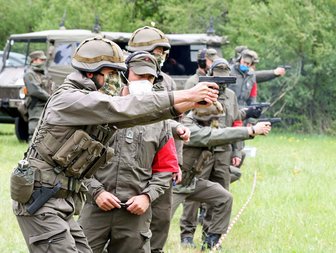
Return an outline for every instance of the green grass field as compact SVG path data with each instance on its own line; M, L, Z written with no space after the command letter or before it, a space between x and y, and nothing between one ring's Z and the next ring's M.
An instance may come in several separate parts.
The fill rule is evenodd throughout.
M234 207L232 217L236 215L250 194L255 171L257 175L256 189L251 201L224 241L222 247L222 252L236 253L246 252L267 253L274 252L303 253L308 252L317 253L336 252L336 243L335 236L336 222L334 216L336 212L336 189L334 185L336 177L336 157L334 153L336 149L336 141L334 137L282 134L275 132L266 137L262 137L246 142L247 146L253 146L257 148L257 157L246 159L241 180L231 185L231 190L234 197ZM1 204L0 215L0 252L28 252L14 215L11 210L11 201L9 195L9 180L10 174L17 161L21 159L27 145L17 141L13 132L13 126L0 124L0 160L1 164L0 191ZM179 240L179 217L182 209L179 208L173 219L169 237L165 250L166 253L190 252L195 253L200 251L201 241L200 226L194 239L198 246L197 250L180 248Z

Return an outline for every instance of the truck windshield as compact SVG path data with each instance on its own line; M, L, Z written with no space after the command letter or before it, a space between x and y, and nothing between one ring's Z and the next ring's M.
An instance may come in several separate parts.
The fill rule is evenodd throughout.
M197 60L197 56L198 50L206 47L206 45L198 44L193 45L180 45L172 46L169 52L169 55L161 70L170 75L193 75L198 67Z
M29 53L37 50L41 50L45 51L46 49L46 44L47 43L38 41L22 40L13 40L13 39L9 41L10 45L8 48L9 48L9 53L6 60L5 61L5 66L8 67L23 67L29 64L28 59L28 57Z

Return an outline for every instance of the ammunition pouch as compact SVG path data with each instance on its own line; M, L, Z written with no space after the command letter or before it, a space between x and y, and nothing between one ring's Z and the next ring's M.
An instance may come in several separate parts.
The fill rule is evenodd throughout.
M192 182L195 176L199 175L202 171L206 162L207 162L212 155L212 154L213 153L208 150L204 150L197 148L188 148L184 154L183 165L181 169L182 169L182 180L181 185L184 186L189 186ZM187 152L190 151L192 152Z
M11 175L10 182L10 194L12 199L18 202L23 203L27 203L31 197L32 194L34 189L34 183L35 171L32 167L28 165L26 168L21 168L18 166L16 167Z
M113 155L113 149L107 148L101 143L91 138L89 134L82 130L76 130L70 137L59 149L52 157L52 160L62 168L66 168L65 175L69 177L79 178L90 177L101 166Z

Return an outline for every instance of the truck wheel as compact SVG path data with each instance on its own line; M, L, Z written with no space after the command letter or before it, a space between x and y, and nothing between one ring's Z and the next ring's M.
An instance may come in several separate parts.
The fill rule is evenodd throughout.
M23 141L27 142L28 140L29 135L28 134L28 122L24 121L22 117L16 117L15 120L15 133L18 140L23 142Z

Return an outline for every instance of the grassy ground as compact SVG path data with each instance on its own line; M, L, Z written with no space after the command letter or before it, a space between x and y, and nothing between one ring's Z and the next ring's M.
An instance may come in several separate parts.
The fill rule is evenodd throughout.
M254 173L257 172L257 179L256 190L250 203L230 232L223 243L223 252L256 252L260 253L279 252L293 253L318 252L336 252L336 245L335 234L336 222L334 217L336 209L335 204L336 188L334 187L336 172L334 167L336 160L334 153L336 149L336 141L333 137L294 135L274 133L264 138L260 137L247 142L247 145L257 147L257 157L246 159L241 180L235 183L230 187L234 197L233 217L237 214L250 194ZM18 142L13 134L13 126L0 124L0 159L1 163L0 192L1 207L0 212L0 252L27 252L23 238L11 209L11 203L9 195L9 179L12 169L21 157L26 148L26 144ZM199 252L201 244L200 228L198 228L195 241L198 246L197 250L180 248L179 241L179 217L182 209L179 208L173 219L169 237L165 250L168 253L189 252L193 253Z

